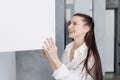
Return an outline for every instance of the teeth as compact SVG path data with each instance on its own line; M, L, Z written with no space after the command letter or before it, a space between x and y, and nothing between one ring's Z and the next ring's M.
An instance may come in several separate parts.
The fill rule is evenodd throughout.
M68 33L74 33L74 31L70 32Z
M68 31L71 32L75 32L73 31Z

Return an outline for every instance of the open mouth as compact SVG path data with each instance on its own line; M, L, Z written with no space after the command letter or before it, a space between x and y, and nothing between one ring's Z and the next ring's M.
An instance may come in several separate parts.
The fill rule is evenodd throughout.
M69 34L74 33L76 32L74 31L69 31Z

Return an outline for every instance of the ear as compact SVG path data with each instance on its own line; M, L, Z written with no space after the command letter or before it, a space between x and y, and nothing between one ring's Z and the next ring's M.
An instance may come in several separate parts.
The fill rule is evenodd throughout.
M85 31L86 33L90 31L90 27L88 26L83 27L85 28Z

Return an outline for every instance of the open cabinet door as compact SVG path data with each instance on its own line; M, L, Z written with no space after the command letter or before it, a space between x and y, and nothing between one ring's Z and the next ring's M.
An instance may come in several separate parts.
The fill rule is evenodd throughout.
M48 37L52 37L55 41L55 0L20 0L0 0L0 52L16 51L31 50L41 49L43 44L43 41Z

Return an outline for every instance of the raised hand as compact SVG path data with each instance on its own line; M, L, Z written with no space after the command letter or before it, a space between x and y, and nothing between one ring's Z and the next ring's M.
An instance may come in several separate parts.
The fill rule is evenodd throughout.
M57 48L55 44L55 43L52 38L47 38L45 42L44 40L44 46L41 47L44 49L41 50L43 55L45 55L47 60L48 60L49 64L52 65L53 65L57 68L62 64L59 58L58 59Z

